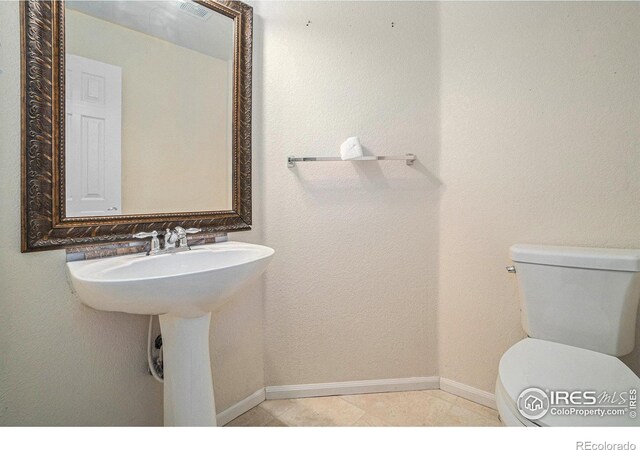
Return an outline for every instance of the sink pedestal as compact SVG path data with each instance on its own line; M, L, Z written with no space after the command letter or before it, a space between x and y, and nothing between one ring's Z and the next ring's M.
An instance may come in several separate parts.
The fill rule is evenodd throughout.
M86 305L102 311L118 311L132 314L159 315L163 338L164 368L164 418L166 426L216 426L216 418L209 348L209 331L212 312L217 310L232 299L234 292L259 277L265 270L274 253L273 249L259 245L228 241L194 247L188 251L171 252L157 255L132 254L107 258L67 262L67 267L74 290Z
M216 426L216 417L210 359L209 346L209 331L211 319L211 313L194 318L185 318L170 314L159 315L163 341L164 377L164 426Z

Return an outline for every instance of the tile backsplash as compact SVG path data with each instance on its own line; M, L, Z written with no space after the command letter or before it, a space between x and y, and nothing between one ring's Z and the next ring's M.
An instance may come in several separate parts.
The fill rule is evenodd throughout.
M145 252L149 251L150 244L149 240L139 241L122 242L93 245L71 247L66 249L66 261L74 261L94 259L110 257ZM227 241L227 233L222 232L220 233L211 233L188 236L188 242L190 246L194 246Z

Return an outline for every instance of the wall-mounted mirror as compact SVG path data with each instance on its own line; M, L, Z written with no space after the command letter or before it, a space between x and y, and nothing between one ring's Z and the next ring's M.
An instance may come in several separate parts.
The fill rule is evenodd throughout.
M209 231L248 229L251 222L250 172L251 152L251 63L252 9L241 2L204 0L120 1L69 0L65 1L26 1L23 6L24 103L23 108L23 251L27 251L96 242L123 240L138 231L160 230L178 224L203 228Z
M179 1L68 1L65 7L65 107L66 213L68 217L225 210L231 210L232 169L233 19L195 3Z

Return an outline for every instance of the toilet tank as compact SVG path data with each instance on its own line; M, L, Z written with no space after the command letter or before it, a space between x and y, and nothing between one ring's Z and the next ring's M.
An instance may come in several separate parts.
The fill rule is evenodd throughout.
M640 295L640 250L589 248L518 244L511 247L510 255L514 263L521 294L521 307L523 328L530 337L566 344L615 356L625 355L633 350L635 343L635 333Z

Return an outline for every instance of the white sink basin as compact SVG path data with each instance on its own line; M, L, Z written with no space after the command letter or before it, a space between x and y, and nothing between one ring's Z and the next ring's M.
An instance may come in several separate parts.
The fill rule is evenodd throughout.
M165 425L190 426L216 426L216 415L209 354L209 330L211 313L224 304L231 294L262 274L274 253L273 249L264 246L235 242L225 242L200 246L187 251L150 256L140 254L93 260L68 262L67 266L73 288L85 304L99 310L151 315L159 315L163 339L164 381L164 409Z
M231 294L261 274L266 268L274 252L270 247L237 242L223 242L215 244L195 247L189 251L151 256L140 254L67 263L72 285L85 304L99 310L151 315L172 314L187 318L199 317L222 306Z

